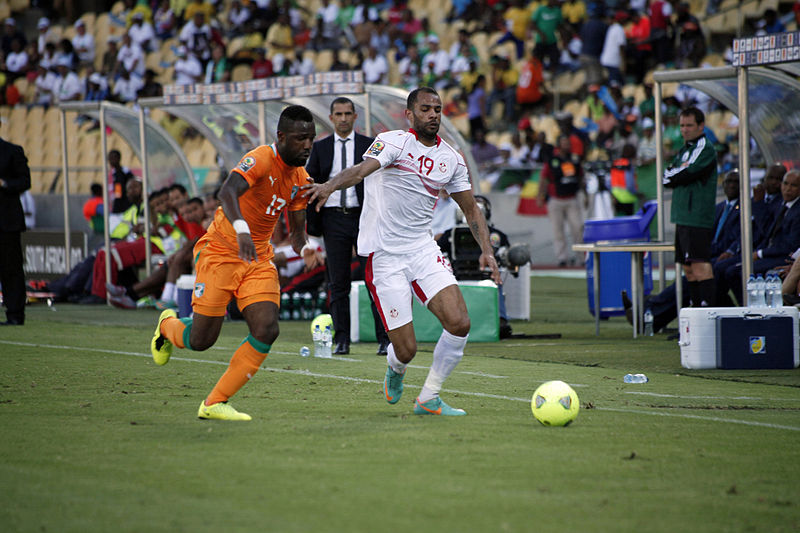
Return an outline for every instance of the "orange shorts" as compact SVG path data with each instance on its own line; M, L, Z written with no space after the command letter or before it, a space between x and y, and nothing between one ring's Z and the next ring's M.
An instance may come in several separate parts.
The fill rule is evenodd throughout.
M247 263L242 260L231 250L225 246L202 238L194 248L196 277L192 300L193 312L208 316L224 316L228 304L232 297L236 298L239 309L243 309L252 303L268 301L280 306L280 287L277 269L271 261L260 260L256 263Z

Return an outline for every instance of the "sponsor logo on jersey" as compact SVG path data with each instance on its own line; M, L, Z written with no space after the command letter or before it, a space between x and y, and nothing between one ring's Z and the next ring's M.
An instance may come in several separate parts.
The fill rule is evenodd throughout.
M205 283L196 283L194 289L194 293L195 297L199 298L203 296L205 288Z
M368 155L377 156L382 152L386 145L382 142L377 140L376 139L370 147L367 152Z
M255 159L251 156L247 156L241 160L239 164L239 168L244 172L249 171L255 164Z

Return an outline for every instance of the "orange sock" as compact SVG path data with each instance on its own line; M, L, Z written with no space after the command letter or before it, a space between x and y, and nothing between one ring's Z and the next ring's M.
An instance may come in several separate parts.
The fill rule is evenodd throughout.
M182 349L186 347L186 343L184 341L184 334L188 327L191 332L191 319L179 319L171 317L164 320L161 324L161 334L164 336L175 346ZM189 323L183 321L185 320Z
M231 397L240 389L254 376L267 356L271 346L256 340L249 335L234 353L226 371L219 380L205 401L206 405L227 401Z

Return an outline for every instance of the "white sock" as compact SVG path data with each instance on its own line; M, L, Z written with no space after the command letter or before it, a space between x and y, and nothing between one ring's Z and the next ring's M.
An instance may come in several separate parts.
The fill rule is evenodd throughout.
M406 369L407 363L403 363L397 359L392 343L388 345L386 358L388 365L396 372L400 374L404 373Z
M175 283L169 282L165 282L161 297L160 299L163 301L176 301L176 295L177 291Z
M451 334L444 329L434 349L433 356L433 362L422 390L419 395L419 402L424 403L438 396L444 381L453 371L462 358L465 346L467 342L468 336L460 337Z

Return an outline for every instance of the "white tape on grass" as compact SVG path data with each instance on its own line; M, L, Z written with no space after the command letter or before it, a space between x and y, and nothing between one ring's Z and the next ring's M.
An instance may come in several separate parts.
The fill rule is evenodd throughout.
M800 427L720 417L695 415L692 414L638 409L601 407L597 406L592 409L603 411L679 418L728 423L742 425L794 431L800 431ZM133 352L107 349L20 342L0 340L0 344L34 347L48 349L79 350L85 352L92 352L125 355L150 359L152 355ZM261 367L265 371L339 380L378 385L383 384L381 380L314 372L300 369L287 369L271 367ZM443 389L444 392L469 396L519 402L530 403L530 399L470 391L464 391L452 389ZM227 366L228 362L200 359L196 358L172 357L171 361L176 361L211 364L222 366ZM406 388L420 389L420 386L406 384ZM293 354L293 352L275 352L280 353Z

